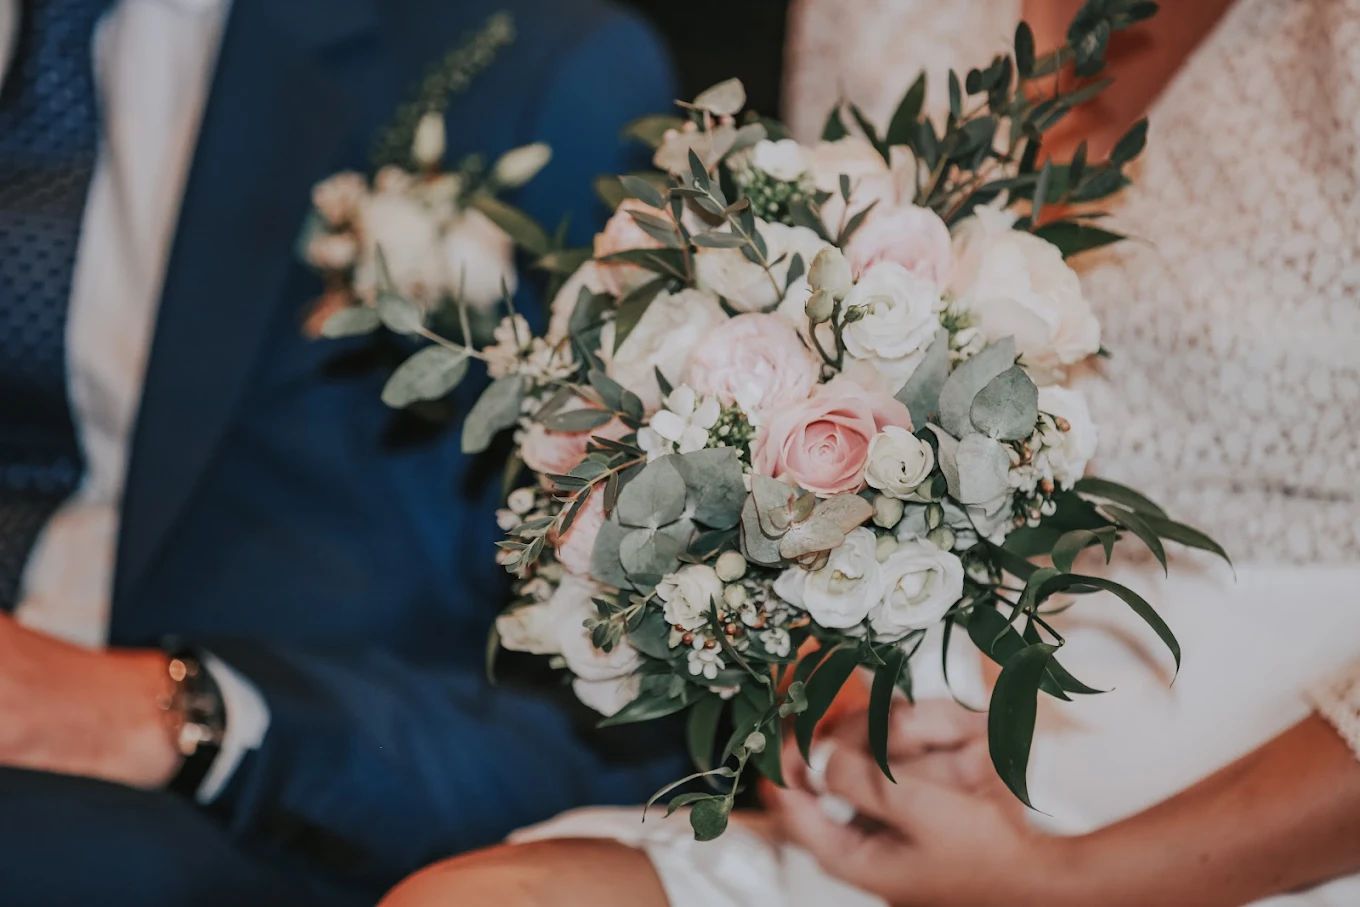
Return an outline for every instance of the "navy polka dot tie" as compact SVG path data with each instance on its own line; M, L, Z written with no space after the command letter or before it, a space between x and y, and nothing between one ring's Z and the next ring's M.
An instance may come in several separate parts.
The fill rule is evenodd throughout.
M76 487L82 471L81 455L67 401L64 346L66 316L81 222L97 149L98 113L91 58L91 40L96 22L112 0L31 0L20 4L19 31L12 61L0 84L0 608L11 609L16 602L21 574L35 538L50 515Z

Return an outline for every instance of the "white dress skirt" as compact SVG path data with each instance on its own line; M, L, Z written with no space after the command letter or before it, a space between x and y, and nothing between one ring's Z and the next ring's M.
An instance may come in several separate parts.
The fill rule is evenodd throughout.
M1049 815L1033 814L1036 822L1054 833L1077 834L1106 825L1157 803L1262 744L1307 715L1328 688L1325 681L1351 671L1360 634L1360 569L1239 565L1235 581L1230 570L1185 557L1165 579L1159 568L1130 567L1112 576L1144 593L1169 621L1182 644L1184 660L1180 675L1170 684L1172 667L1154 636L1113 597L1088 596L1066 614L1064 664L1075 676L1107 693L1052 705L1042 717L1030 765L1030 791L1034 804ZM824 874L805 850L776 843L736 823L719 840L698 844L682 814L666 819L656 812L642 823L640 808L580 809L514 834L513 842L568 837L611 838L643 850L652 861L674 907L882 907L881 901ZM1258 902L1263 907L1355 907L1360 904L1360 876L1350 876L1308 891ZM1345 703L1330 716L1343 723Z

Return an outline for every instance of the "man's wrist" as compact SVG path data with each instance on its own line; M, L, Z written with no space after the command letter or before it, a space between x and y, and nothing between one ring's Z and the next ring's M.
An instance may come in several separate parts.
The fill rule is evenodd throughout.
M116 732L111 762L101 774L136 787L156 788L165 786L178 770L182 759L174 741L176 720L167 707L173 698L174 686L169 673L169 656L158 650L115 651L108 654L113 669L109 681L119 692L111 699L122 712L121 732Z

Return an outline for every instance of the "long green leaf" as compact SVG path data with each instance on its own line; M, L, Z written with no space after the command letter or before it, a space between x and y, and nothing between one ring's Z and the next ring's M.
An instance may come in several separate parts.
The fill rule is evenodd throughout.
M815 728L858 663L855 651L850 648L838 648L831 652L821 663L806 682L807 708L795 718L795 732L800 751L807 760Z
M686 726L686 736L689 753L694 766L701 771L707 771L713 768L713 753L719 721L724 708L724 702L720 697L710 694L699 700L689 711Z
M993 764L1001 779L1021 802L1033 809L1027 786L1027 771L1037 711L1037 695L1045 675L1045 670L1057 647L1051 644L1039 643L1024 648L1008 659L997 681L991 697L988 718L989 750Z
M890 715L894 692L907 661L907 651L898 647L893 649L876 671L871 691L868 715L868 729L871 752L886 777L895 782L889 762L889 743Z
M1126 603L1135 614L1151 627L1172 654L1178 673L1181 662L1181 651L1179 643L1171 629L1148 602L1132 590L1114 581L1100 577L1064 573L1045 582L1036 597L1040 601L1055 593L1074 587L1084 586L1097 588L1113 593Z
M1119 504L1138 513L1148 513L1162 517L1167 516L1161 507L1140 493L1119 483L1095 477L1088 476L1079 480L1074 487L1079 493Z
M1190 526L1162 517L1144 514L1143 518L1147 525L1161 537L1190 547L1210 552L1221 558L1231 566L1232 561L1225 549L1206 534Z

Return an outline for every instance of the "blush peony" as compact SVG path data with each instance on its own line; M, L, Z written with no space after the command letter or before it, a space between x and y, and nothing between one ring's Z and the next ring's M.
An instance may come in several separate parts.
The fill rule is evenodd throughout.
M737 404L753 420L761 422L771 410L804 400L818 380L819 360L807 347L787 320L778 314L747 313L719 324L691 354L685 372L685 382L701 395L714 395L725 405Z

